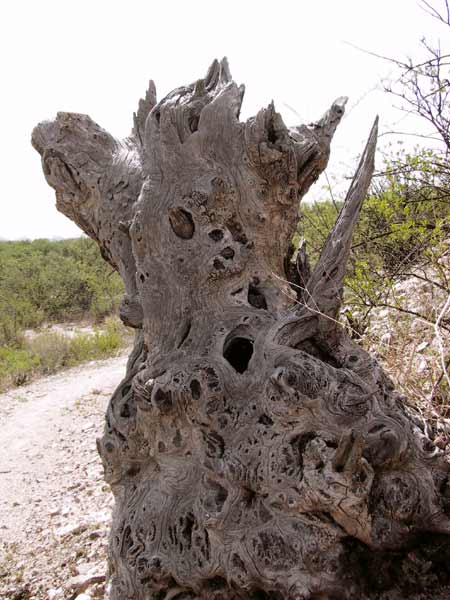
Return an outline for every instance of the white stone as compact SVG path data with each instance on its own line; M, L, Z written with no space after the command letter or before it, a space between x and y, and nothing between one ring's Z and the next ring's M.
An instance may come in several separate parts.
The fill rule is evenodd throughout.
M417 370L418 373L423 373L427 368L427 362L423 358L420 362L418 367Z
M380 339L381 343L386 345L390 345L392 341L392 334L391 332L387 332L383 334Z
M55 532L57 536L63 537L69 535L74 535L78 534L87 529L87 525L82 523L74 524L75 523L70 523L67 525L59 529Z
M100 524L109 522L111 519L111 512L108 508L108 510L104 510L93 514L91 516L91 521L96 524Z
M66 587L71 590L83 592L90 586L97 583L103 583L106 579L105 575L93 572L88 572L88 573L72 577L67 581Z

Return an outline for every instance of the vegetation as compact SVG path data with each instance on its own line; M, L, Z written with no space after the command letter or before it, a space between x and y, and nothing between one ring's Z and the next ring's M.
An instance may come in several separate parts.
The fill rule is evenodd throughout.
M424 146L411 153L399 153L387 159L382 170L374 179L371 192L365 202L353 239L352 255L346 280L345 305L342 316L353 337L380 357L396 382L430 419L450 416L450 214L450 84L450 53L442 51L440 43L435 47L424 38L421 43L422 54L419 59L400 60L395 58L378 56L394 67L392 81L384 82L385 91L393 96L405 116L413 115L427 125L428 134L418 136L422 144L432 144L432 149ZM335 220L340 204L333 198L311 205L304 205L299 237L304 237L314 260L317 256ZM450 6L447 0L436 7L423 0L422 9L443 25L447 38L450 27ZM415 131L407 132L386 132L399 135L415 135Z
M370 324L373 309L381 306L390 307L392 287L398 282L411 277L421 279L442 290L450 292L450 278L443 261L449 249L447 241L450 235L450 187L445 194L442 187L437 185L431 153L421 152L415 155L408 155L401 158L402 170L398 170L400 158L386 165L384 175L373 185L372 190L362 207L361 215L353 236L351 268L347 277L346 303L358 312L358 332L363 333ZM303 205L300 235L306 239L310 257L316 258L334 222L341 203L325 200L319 203ZM434 322L437 314L417 314L423 319ZM406 163L410 168L408 175L403 171ZM415 174L419 170L422 176L420 181ZM350 320L353 316L347 311ZM401 306L393 304L399 310Z
M20 347L14 346L10 347L6 346L0 347L0 390L24 384L36 375L46 375L51 374L63 368L74 366L84 361L109 357L125 346L129 340L129 334L118 319L109 317L105 320L101 329L97 329L92 333L76 333L72 336L53 331L40 333L28 339L24 339Z
M101 257L95 242L86 238L58 241L43 240L0 242L0 346L18 346L24 329L38 327L44 323L61 322L86 318L98 321L117 310L123 294L123 285L118 275L107 266Z
M116 311L123 295L123 286L119 276L106 265L93 241L86 238L58 241L43 240L0 242L0 390L12 385L21 385L37 374L45 375L86 360L108 357L126 344L128 333L119 321L107 316ZM50 329L41 333L27 335L25 330L51 324L82 320L96 323L93 333L76 333L72 337Z
M384 165L383 171L379 173L365 202L353 238L352 253L347 274L342 317L352 336L368 349L378 354L405 393L449 416L448 385L442 362L448 367L449 357L437 340L435 324L450 293L450 180L445 161L438 153L427 150L418 150L413 154L398 155ZM306 239L308 255L314 261L318 256L342 203L332 198L303 206L298 238ZM450 320L447 313L439 320L439 330L446 339L450 332Z

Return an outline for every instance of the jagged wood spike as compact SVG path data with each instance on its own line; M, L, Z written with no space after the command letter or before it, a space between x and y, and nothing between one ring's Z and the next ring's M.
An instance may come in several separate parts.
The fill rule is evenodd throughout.
M325 114L317 123L313 125L314 129L319 130L322 136L332 138L344 114L346 105L348 100L347 96L341 96L335 100L330 108Z
M224 84L228 83L232 81L232 77L227 57L223 57L221 61L220 62L220 81Z
M137 112L133 114L133 126L132 135L134 135L142 147L144 144L145 124L148 116L153 108L157 104L156 87L154 81L150 80L144 99L140 99Z
M208 70L207 74L205 78L205 87L209 92L215 87L217 83L219 78L220 68L220 64L218 60L214 59Z
M306 285L307 293L306 304L313 310L331 319L337 319L342 300L343 284L350 251L353 231L359 217L360 209L369 187L374 168L374 160L377 140L378 124L377 116L371 131L355 175L334 226L329 234L313 271ZM330 325L334 322L329 319Z

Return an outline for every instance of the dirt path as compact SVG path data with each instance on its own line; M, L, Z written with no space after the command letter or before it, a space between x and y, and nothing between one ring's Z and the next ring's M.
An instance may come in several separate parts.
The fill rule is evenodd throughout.
M96 451L95 440L102 432L104 412L110 395L124 374L126 358L125 354L116 358L89 363L0 395L0 598L15 600L40 599L45 600L104 598L105 562L105 547L112 502L108 486L103 483L101 463Z

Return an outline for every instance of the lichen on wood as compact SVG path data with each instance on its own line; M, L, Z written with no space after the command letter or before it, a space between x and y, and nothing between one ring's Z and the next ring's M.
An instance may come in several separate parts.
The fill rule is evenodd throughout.
M337 321L353 228L372 175L377 134L376 120L342 210L315 266L311 271L303 247L293 270L291 239L297 223L299 202L327 165L332 137L343 115L346 98L338 98L318 122L288 129L272 104L244 123L238 119L245 89L233 82L226 60L213 63L204 79L176 89L157 103L153 82L135 115L131 135L118 141L83 114L59 113L54 121L38 124L33 133L33 145L41 155L46 179L56 192L57 208L97 241L104 258L121 274L127 291L120 313L124 322L137 330L125 377L111 399L98 448L116 501L109 551L112 600L254 599L369 598L400 588L397 575L409 564L411 550L429 548L428 560L438 541L449 557L449 465L427 436L427 430L374 359L349 338Z

